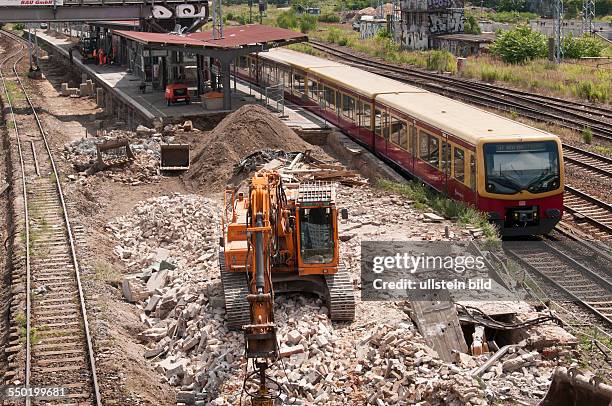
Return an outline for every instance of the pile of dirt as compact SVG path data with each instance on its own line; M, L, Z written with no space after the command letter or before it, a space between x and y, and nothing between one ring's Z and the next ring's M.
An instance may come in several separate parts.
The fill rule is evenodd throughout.
M243 158L259 150L282 150L288 152L301 152L314 149L312 145L304 141L284 123L262 106L252 104L243 106L223 119L198 146L191 160L191 168L184 176L186 181L196 187L203 187L217 189L224 187L233 174L234 168Z

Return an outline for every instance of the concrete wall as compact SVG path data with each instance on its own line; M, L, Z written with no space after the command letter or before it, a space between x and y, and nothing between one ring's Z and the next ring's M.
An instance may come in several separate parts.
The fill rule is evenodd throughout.
M464 0L401 0L402 24L402 29L398 30L397 39L405 48L423 50L432 47L433 42L430 36L444 34L463 33L464 27Z

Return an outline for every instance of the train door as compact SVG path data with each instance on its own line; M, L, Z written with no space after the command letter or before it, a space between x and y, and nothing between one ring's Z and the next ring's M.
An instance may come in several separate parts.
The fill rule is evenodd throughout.
M416 120L412 120L412 125L410 129L409 142L409 150L411 157L411 165L410 169L411 173L415 174L415 163L417 155L418 148L417 141L417 133Z
M442 132L442 138L441 140L442 144L440 160L440 169L442 177L442 186L444 193L448 195L449 191L449 187L451 166L451 146L448 141L448 134Z

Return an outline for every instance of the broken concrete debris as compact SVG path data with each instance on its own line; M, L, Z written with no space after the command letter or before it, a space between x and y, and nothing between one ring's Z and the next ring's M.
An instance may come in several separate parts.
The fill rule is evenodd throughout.
M415 404L452 405L484 405L515 396L534 399L542 397L556 361L542 359L537 352L517 347L506 352L487 367L478 381L472 373L490 358L491 354L475 355L457 354L454 362L446 362L429 346L405 313L392 303L382 303L385 310L347 326L330 323L322 301L300 296L278 295L275 299L275 316L285 369L276 367L268 371L281 385L287 403L327 405L354 404L391 405ZM160 374L161 379L176 387L178 404L229 405L238 403L244 375L243 335L226 329L217 256L220 206L214 201L195 195L174 194L139 202L130 214L114 219L107 226L117 239L116 253L134 273L126 278L132 299L141 310L142 329L138 336L143 345L143 354ZM417 229L405 213L413 209L399 197L380 195L366 188L355 195L355 188L339 187L342 201L354 207L348 220L341 220L339 233L352 235L341 247L354 279L358 280L359 247L362 239L381 238L445 238L445 228L449 228L454 238L460 234L447 219L429 228L429 235ZM376 222L384 216L385 224ZM388 312L393 320L384 318Z

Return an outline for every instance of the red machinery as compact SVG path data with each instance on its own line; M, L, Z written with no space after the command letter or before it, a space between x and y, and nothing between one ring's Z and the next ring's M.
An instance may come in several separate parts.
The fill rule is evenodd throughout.
M189 105L191 101L187 85L183 84L170 84L166 86L165 95L165 99L168 106L180 102L184 102Z

